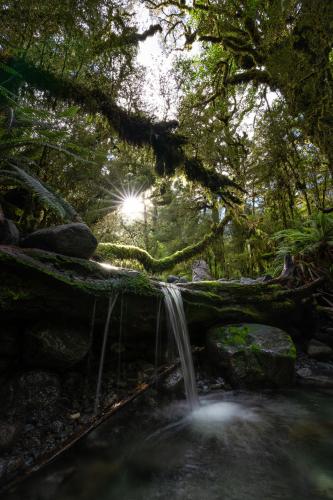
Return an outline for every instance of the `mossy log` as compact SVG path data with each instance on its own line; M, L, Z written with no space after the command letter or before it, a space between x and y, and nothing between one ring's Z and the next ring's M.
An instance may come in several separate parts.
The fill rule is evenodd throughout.
M19 321L24 325L28 322L44 319L66 319L87 325L91 320L92 311L96 300L96 325L102 326L105 322L110 294L119 292L119 297L111 320L117 325L121 315L126 337L135 337L138 342L150 338L152 342L155 334L157 311L163 296L160 284L143 273L110 266L106 267L95 262L60 255L38 250L25 250L14 247L0 246L0 313L3 321ZM265 284L243 285L225 282L196 282L181 285L181 289L187 318L191 334L196 341L204 340L204 333L211 325L245 321L249 322L262 323L284 328L291 333L302 328L305 324L308 328L312 309L306 297L306 291L292 293L276 284ZM165 322L163 313L161 322Z

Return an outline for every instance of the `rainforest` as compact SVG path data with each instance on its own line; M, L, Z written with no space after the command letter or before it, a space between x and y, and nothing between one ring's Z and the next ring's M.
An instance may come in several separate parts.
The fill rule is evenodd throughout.
M333 2L327 0L0 0L0 497L9 500L261 500L333 500L333 397Z

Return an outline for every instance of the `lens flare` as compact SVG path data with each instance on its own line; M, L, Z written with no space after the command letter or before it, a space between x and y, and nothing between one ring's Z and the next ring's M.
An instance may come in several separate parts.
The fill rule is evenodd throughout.
M142 219L144 215L144 203L142 195L138 193L132 193L130 194L125 194L123 198L120 200L119 211L124 218L132 222L133 221Z

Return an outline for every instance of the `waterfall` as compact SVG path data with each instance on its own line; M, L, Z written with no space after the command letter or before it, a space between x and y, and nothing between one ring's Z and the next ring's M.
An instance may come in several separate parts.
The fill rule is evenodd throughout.
M193 363L191 348L182 298L181 293L177 286L168 284L162 284L162 291L164 295L164 299L169 326L174 336L177 346L180 358L181 365L183 373L185 388L185 393L191 409L196 409L199 405Z
M101 353L99 366L97 383L95 400L94 411L95 415L97 412L99 407L99 403L101 388L104 363L106 347L109 330L111 315L118 297L118 293L113 293L115 294L110 295L109 299L107 315L105 325Z
M158 369L161 356L161 324L160 326L161 318L162 303L162 299L161 297L158 301L157 313L156 324L155 345L155 352L154 373L155 380L157 383L158 373Z

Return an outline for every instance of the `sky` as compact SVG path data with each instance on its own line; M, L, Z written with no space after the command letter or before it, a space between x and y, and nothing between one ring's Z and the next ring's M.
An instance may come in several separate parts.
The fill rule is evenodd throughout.
M143 86L143 97L149 108L152 107L154 112L158 119L172 119L176 118L177 108L177 92L175 80L170 72L176 57L180 55L180 52L175 52L167 53L163 41L163 34L158 33L139 44L137 62L146 68L147 72L146 80ZM140 33L148 28L151 24L157 24L156 19L152 19L148 9L142 4L138 7L136 15ZM199 43L194 43L191 50L181 52L182 57L191 57L199 53L200 47ZM169 107L161 92L161 87L160 82L162 78L165 94L170 97L171 104Z

